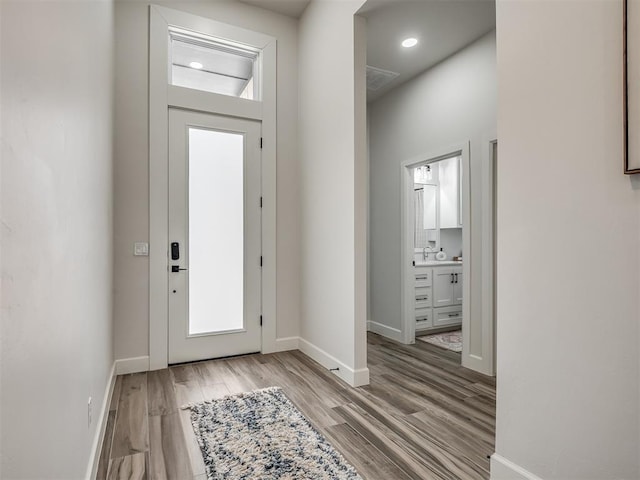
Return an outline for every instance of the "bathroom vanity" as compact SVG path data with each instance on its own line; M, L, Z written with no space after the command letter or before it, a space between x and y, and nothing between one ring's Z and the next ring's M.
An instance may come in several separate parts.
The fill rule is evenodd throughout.
M462 325L462 307L463 275L462 262L454 261L426 261L416 262L415 271L415 301L414 306L416 326L416 333L423 333L431 329Z

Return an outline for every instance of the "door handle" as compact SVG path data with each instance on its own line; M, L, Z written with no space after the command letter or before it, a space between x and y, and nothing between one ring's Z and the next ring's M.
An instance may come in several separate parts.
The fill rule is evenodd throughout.
M180 268L179 265L172 265L171 268L171 272L174 273L178 273L181 271L185 271L188 269L186 268Z
M458 273L455 273L455 282L457 285L458 281Z
M449 274L451 275L451 279L450 283L452 283L453 285L454 281L454 275L453 273Z

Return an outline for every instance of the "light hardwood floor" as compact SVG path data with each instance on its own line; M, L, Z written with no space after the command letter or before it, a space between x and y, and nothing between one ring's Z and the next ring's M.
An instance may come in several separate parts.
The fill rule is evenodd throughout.
M371 376L370 386L353 389L345 384L312 360L297 351L265 355L253 355L177 366L162 370L118 377L111 405L97 479L206 479L204 464L189 421L189 411L178 408L185 404L269 386L281 386L289 398L367 480L446 479L488 479L489 462L487 457L494 451L495 407L495 380L460 367L460 355L422 342L409 346L399 344L374 334L369 334L368 360Z

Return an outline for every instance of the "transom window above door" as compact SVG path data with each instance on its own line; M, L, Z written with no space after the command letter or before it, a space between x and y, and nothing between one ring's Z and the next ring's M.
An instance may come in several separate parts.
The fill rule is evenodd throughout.
M170 83L175 86L182 87L251 100L260 100L258 84L259 62L259 51L213 38L199 35L172 28L169 30L170 38Z

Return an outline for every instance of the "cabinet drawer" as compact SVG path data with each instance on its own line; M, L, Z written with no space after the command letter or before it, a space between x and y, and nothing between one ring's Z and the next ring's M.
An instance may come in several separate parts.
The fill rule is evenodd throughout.
M453 306L449 307L442 307L433 309L433 326L436 327L452 325L459 324L462 322L462 310L461 306Z
M432 285L432 270L429 268L424 269L416 268L415 275L415 287L426 287Z
M425 307L432 307L432 293L430 287L416 287L415 290L415 297L416 299L415 304L416 308Z
M416 308L415 313L416 326L416 330L419 330L433 327L432 310L431 308Z

